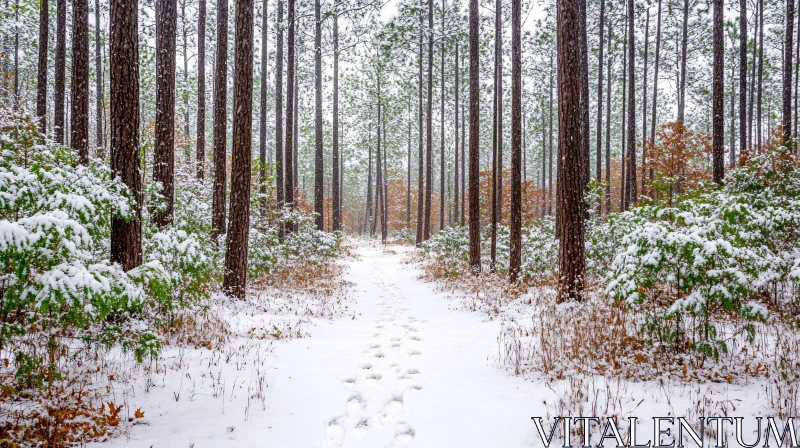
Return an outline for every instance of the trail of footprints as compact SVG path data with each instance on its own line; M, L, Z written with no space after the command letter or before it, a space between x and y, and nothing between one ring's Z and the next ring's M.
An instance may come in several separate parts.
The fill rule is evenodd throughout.
M421 345L424 322L413 317L398 318L397 313L408 310L399 306L403 299L397 296L396 289L382 285L379 305L384 308L380 318L376 320L372 340L365 344L362 361L356 374L343 379L342 384L349 393L344 413L331 419L326 430L326 445L331 447L350 446L375 446L376 441L387 447L406 447L412 443L416 435L414 428L403 419L406 397L423 392L423 386L418 382L422 372L416 367L416 361L422 353Z

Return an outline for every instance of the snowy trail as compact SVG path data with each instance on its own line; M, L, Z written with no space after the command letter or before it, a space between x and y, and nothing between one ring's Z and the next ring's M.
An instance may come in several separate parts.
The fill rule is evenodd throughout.
M540 383L514 377L499 369L494 362L500 323L486 320L485 315L450 309L456 303L429 283L419 280L420 269L406 262L408 248L382 249L376 246L358 245L358 259L348 261L347 279L355 284L352 308L356 317L322 321L310 328L311 337L276 343L275 353L269 357L265 409L251 410L249 416L236 408L244 399L232 396L219 413L218 399L184 404L175 412L176 403L149 394L149 427L134 427L129 437L112 440L111 445L170 447L367 447L532 447L538 439L530 417L546 415L542 401L554 395ZM236 381L231 372L229 384Z
M487 322L482 314L450 310L451 300L434 290L434 285L419 280L420 270L404 261L407 255L370 247L359 247L359 259L351 262L346 279L356 284L355 310L360 314L356 320L332 323L314 331L312 337L288 344L277 349L278 364L295 363L293 381L315 388L319 378L312 370L328 375L324 382L335 386L319 392L314 402L315 410L306 410L303 414L315 414L316 421L296 422L306 429L284 435L275 446L376 447L443 447L532 446L538 438L529 417L544 414L542 399L551 397L551 392L539 384L510 376L492 363L497 349L498 322ZM291 345L306 345L303 351Z

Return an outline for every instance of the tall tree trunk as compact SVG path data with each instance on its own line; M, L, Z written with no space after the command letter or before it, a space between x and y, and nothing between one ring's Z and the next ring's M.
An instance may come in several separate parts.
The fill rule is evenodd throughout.
M559 243L559 267L560 273L557 302L581 300L583 289L585 262L583 186L581 176L581 165L583 160L581 133L581 72L574 69L580 65L580 0L558 0L557 38L558 54L558 82L559 138L558 145L559 215L559 224L557 232ZM632 17L632 5L628 11Z
M214 237L225 234L226 230L226 189L227 185L226 172L226 148L227 132L226 128L227 100L228 30L228 0L221 0L217 5L217 41L214 91L214 179L212 203L212 224Z
M377 108L378 112L376 127L376 136L377 140L376 153L376 171L375 194L375 214L372 226L372 231L374 234L377 230L379 221L381 225L381 235L383 232L383 215L384 211L383 204L383 175L381 147L381 104L379 99Z
M798 95L798 90L800 82L800 36L798 36L795 48L796 48L796 52L794 63L795 64L793 76L794 76L794 108L795 112L793 116L792 145L794 150L796 151L798 147L796 139L797 138L798 116L798 100L800 99ZM797 32L800 32L800 13L796 13L797 19Z
M366 191L367 195L366 214L365 225L371 237L374 233L374 219L372 213L373 196L372 185L372 151L371 142L368 137L367 150L368 148L368 168L367 187ZM371 123L368 130L368 136L371 136Z
M646 12L645 42L643 76L642 81L642 140L643 144L642 148L641 179L641 188L642 194L644 194L646 183L647 129L647 113L648 109L647 102L647 81L649 49L649 26L650 18L649 3Z
M465 121L464 104L462 100L461 107L461 194L462 204L460 212L460 225L465 226L465 214L467 206L466 197L466 166L465 147L467 143L465 139ZM462 55L461 65L463 66L463 53Z
M469 0L469 116L470 122L469 135L469 262L471 270L476 274L481 270L479 206L479 128L480 122L479 117L480 113L479 58L479 21L478 0Z
M627 159L626 180L627 184L626 193L626 210L631 203L637 203L637 193L636 152L636 137L635 72L635 39L634 0L628 0L628 69L628 109L630 116L628 120L627 137Z
M382 194L381 235L382 243L386 245L388 233L388 172L387 168L386 139L386 126L385 109L380 121L382 125L383 138L384 146L383 144L382 163L382 180L381 184Z
M492 157L491 228L490 257L490 267L494 272L496 261L497 235L498 220L502 212L500 202L502 198L501 188L502 180L502 65L502 0L495 0L494 73L492 120Z
M226 141L227 137L227 124L228 100L227 96L228 88L228 0L222 0L217 5L217 47L216 64L214 76L214 191L212 201L211 223L214 229L214 236L224 235L226 230L225 225L225 196L227 184L227 175L226 171L227 157Z
M420 23L419 46L418 75L418 172L417 207L416 230L416 239L415 241L417 246L423 241L425 224L424 221L424 181L423 130L423 61L424 49L422 27L422 22Z
M40 8L39 29L39 47L38 60L37 83L37 104L36 115L39 122L39 129L42 134L46 134L47 126L47 78L49 29L49 7L48 0L41 0Z
M497 207L495 211L497 224L502 224L503 194L503 168L504 164L503 145L503 71L502 48L502 0L496 0L496 16L495 25L496 29L495 48L495 61L497 73L496 84L496 100L497 104L496 133L496 161L497 173L496 180L497 200L496 198ZM492 261L494 264L494 257Z
M187 162L190 158L190 150L189 137L190 133L189 122L189 114L188 79L188 31L186 17L186 4L187 0L181 0L181 14L182 36L183 47L182 51L183 57L183 83L180 90L183 98L184 118L184 133L187 144L184 148L184 155Z
M754 25L753 42L752 63L750 69L750 79L748 105L747 142L747 147L753 149L753 136L754 114L755 93L757 60L759 18L757 3L754 13Z
M442 12L441 31L442 33L440 45L441 52L440 67L440 199L439 216L440 220L439 225L439 230L444 229L445 217L446 210L445 207L445 165L446 161L445 156L444 133L444 119L445 97L444 89L445 85L444 67L445 59L445 0L442 0Z
M177 9L176 0L156 0L156 105L155 138L153 176L154 182L161 182L161 191L166 203L164 210L155 210L153 214L153 220L161 227L173 221L174 188L174 157L175 149L174 145L175 125L175 78L176 64L175 60Z
M756 136L757 142L756 144L759 154L762 149L762 131L761 127L762 113L763 74L763 68L764 54L763 50L764 28L764 9L763 0L758 0L759 10L758 14L759 18L759 27L758 72L757 106L756 131Z
M596 137L596 179L601 182L602 178L601 165L602 161L602 142L601 135L602 137L603 83L603 74L604 42L604 31L605 9L606 4L605 0L601 0L600 4L599 21L599 26L598 67L597 102Z
M460 215L459 212L459 195L460 191L459 186L459 141L458 137L459 117L459 45L456 41L455 48L455 60L454 83L454 111L455 115L454 124L454 138L455 142L454 155L454 219L458 220Z
M77 152L81 165L88 166L89 161L89 119L88 115L89 103L89 35L88 29L89 13L88 0L73 0L72 72L71 87L71 147Z
M110 258L112 262L120 263L123 269L128 271L142 264L142 230L141 226L142 186L139 152L139 79L138 10L137 0L110 0L110 96L111 118L110 122L111 144L111 168L112 176L120 179L132 192L134 196L133 206L128 219L112 216L111 229Z
M549 161L548 168L547 213L550 217L553 213L552 209L553 197L553 163L554 159L553 144L553 114L554 110L553 105L553 75L554 69L552 49L551 49L550 58L549 83L549 109L548 132L548 157Z
M680 76L677 96L678 94L678 100L677 119L683 123L685 116L685 103L686 81L687 54L688 40L688 20L690 5L690 0L684 0L683 9L683 18L681 36L681 47Z
M747 20L747 0L739 0L740 9L739 22L739 152L742 153L747 149L747 114L745 113L747 105L747 71L748 67L747 54L748 41L747 36L748 27ZM732 145L731 152L732 167L735 165L736 153Z
M655 147L656 139L656 131L657 112L659 75L660 57L661 29L661 0L658 1L656 40L654 73L653 94L653 99L651 121L651 133L650 142L653 148ZM651 164L649 177L652 182L653 177L653 172L652 161ZM644 128L642 132L646 132Z
M713 93L712 147L713 165L713 181L719 184L723 184L724 170L724 45L723 0L713 0L713 83L712 87ZM789 84L789 100L791 100L791 84ZM791 48L788 54L791 59ZM794 0L789 0L790 4Z
M627 134L627 109L628 105L627 98L628 88L627 90L628 75L628 35L626 31L623 41L623 52L622 101L622 117L621 136L620 165L620 211L625 211L627 208L626 196L627 188L626 178L627 164L627 148L626 144Z
M54 102L54 141L59 144L64 144L65 120L65 89L66 67L66 21L67 9L66 0L57 0L56 33L55 85ZM17 91L15 79L15 96ZM15 55L19 52L15 51Z
M267 49L268 45L268 0L263 0L262 5L261 56L260 108L259 139L259 192L261 196L260 205L260 214L266 213L266 195L267 191L266 186L267 179L266 178L267 152L266 143L267 135L266 131L267 119L267 67L268 53Z
M339 193L341 184L339 166L339 90L339 45L338 22L338 0L334 0L333 23L333 44L334 48L333 57L333 88L332 153L332 188L333 192L332 207L333 218L332 231L341 230L341 198Z
M509 276L512 283L517 281L521 264L521 230L522 222L521 211L522 203L521 180L522 150L522 115L521 111L522 93L521 68L521 0L512 0L512 72L511 76L512 92L511 98L512 102L511 113L511 144L512 148L511 161L512 178L511 183L510 236L510 257Z
M13 80L14 102L14 109L16 110L21 107L21 101L19 87L19 14L19 0L15 0L15 9L14 44L13 48L14 58L14 75Z
M285 168L284 172L285 182L285 192L284 190L285 203L290 209L294 207L294 174L293 170L294 136L294 124L295 94L294 96L296 78L295 77L295 30L296 22L295 13L295 0L289 0L288 9L289 7L288 16L289 27L287 41L287 60L286 119L285 162ZM293 226L291 225L286 228L289 231L293 230Z
M581 126L582 174L582 184L584 189L587 189L590 176L590 147L589 139L590 135L589 94L588 46L587 41L587 33L586 2L582 0L578 3L579 9L578 15L579 24L580 76Z
M295 63L295 71L293 91L294 105L293 129L292 158L292 168L293 174L292 178L294 195L296 199L299 193L298 185L299 181L299 112L301 105L299 99L299 73ZM304 183L304 193L305 191L305 181Z
M784 38L783 75L782 86L782 118L781 122L783 133L783 145L789 147L791 139L791 125L792 125L791 112L792 90L791 92L792 74L793 40L794 10L794 0L786 0L786 20Z
M103 81L104 79L102 67L102 47L101 43L100 6L99 0L95 0L95 54L96 76L96 113L97 153L97 157L101 159L105 157L104 145L103 108Z
M322 120L322 60L321 37L321 20L320 0L315 0L315 115L315 152L314 175L314 210L316 214L315 222L318 230L324 230L324 170L323 147Z
M232 297L243 298L246 292L250 197L252 129L253 51L253 41L254 7L253 0L236 0L235 6L236 22L235 39L234 92L231 182L230 207L230 219L225 258L225 273L223 283L223 290Z
M547 133L547 121L545 105L543 103L542 108L541 126L542 134L542 145L541 149L542 153L541 178L541 189L542 193L541 198L541 202L540 217L544 217L547 212Z
M283 119L283 31L284 27L283 22L283 0L278 0L277 10L276 29L277 34L276 39L275 97L275 159L276 181L276 197L278 210L285 206L284 195L284 168L285 164L284 160ZM283 234L283 226L281 229L281 237Z
M423 236L423 240L427 241L430 237L431 233L431 208L432 186L432 132L433 70L433 0L428 0L428 54L427 97L426 152L426 180L425 203L425 224Z
M613 33L613 29L610 25L608 28L608 35L609 55L607 63L606 106L605 152L605 205L606 214L611 214L611 164L610 160L611 134L611 107L612 85L612 68L611 47Z
M196 177L200 180L204 180L205 168L205 113L206 98L205 75L206 68L205 63L206 0L198 0L198 32L197 79L198 84L197 91L198 96L197 101L196 142Z
M408 119L408 123L407 148L407 177L406 200L406 229L410 229L411 213L411 112L409 107Z

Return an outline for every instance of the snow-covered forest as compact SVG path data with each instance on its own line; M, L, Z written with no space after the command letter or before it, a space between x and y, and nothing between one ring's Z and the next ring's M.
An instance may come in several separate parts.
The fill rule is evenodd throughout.
M0 447L140 446L183 447L520 447L548 445L547 434L560 446L712 443L798 446L800 387L800 0L306 0L0 0Z

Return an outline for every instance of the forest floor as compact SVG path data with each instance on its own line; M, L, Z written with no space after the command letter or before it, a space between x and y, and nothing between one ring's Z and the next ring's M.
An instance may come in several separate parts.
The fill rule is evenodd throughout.
M133 378L121 401L129 405L124 416L141 407L145 418L128 419L116 436L97 447L365 447L517 447L542 446L531 417L574 414L627 416L684 415L691 417L737 411L737 415L760 415L764 399L756 384L737 385L663 381L635 382L580 375L556 381L514 375L499 363L501 325L508 317L467 310L460 295L424 279L419 263L410 261L413 249L407 246L381 246L372 242L354 241L352 255L342 260L347 301L337 302L343 311L321 317L297 318L306 314L291 300L268 309L226 301L220 306L222 319L240 336L231 339L224 350L190 349L167 349L159 362L168 367L156 369L151 379ZM250 327L271 327L276 320L294 333L294 337L254 337Z
M421 269L408 262L411 247L391 246L386 249L370 243L356 243L354 256L346 259L345 279L353 284L351 313L333 320L318 319L306 328L310 336L244 346L251 367L228 368L209 374L207 365L223 361L190 351L163 355L167 359L179 357L188 368L168 371L145 393L141 384L125 400L146 413L146 417L125 429L123 434L99 446L170 447L324 447L335 446L360 447L442 447L531 446L538 437L529 417L545 414L543 400L554 394L540 384L509 375L495 364L500 323L479 313L456 310L456 300L420 279ZM263 369L266 385L261 400L254 384L261 376L253 371ZM215 383L214 396L201 383Z

